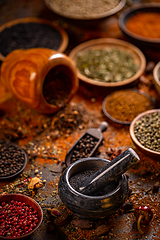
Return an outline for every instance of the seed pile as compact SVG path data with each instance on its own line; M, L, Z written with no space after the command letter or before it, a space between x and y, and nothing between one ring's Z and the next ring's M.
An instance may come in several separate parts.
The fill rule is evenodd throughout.
M9 201L11 202L2 202L0 206L0 236L12 238L20 237L30 232L34 229L35 229L39 221L38 218L38 212L36 211L31 207L25 203L19 201L13 200Z
M139 69L139 65L135 63L135 61L131 53L128 52L124 50L121 50L117 48L111 48L107 49L99 49L95 50L91 49L85 51L81 51L77 53L76 58L76 63L77 67L79 70L83 75L96 81L105 82L116 82L123 81L123 80L131 78L138 70Z
M22 149L21 149L17 146L9 142L6 142L0 141L0 178L10 177L11 176L17 173L24 167L25 163L25 155Z
M160 152L160 112L154 112L156 113L152 113L145 116L136 121L134 127L134 133L138 141L145 147L151 150L155 151Z
M98 141L98 139L91 136L87 134L85 134L78 142L75 146L74 150L73 150L71 159L71 163L79 159L83 158L88 157L96 145Z
M43 48L48 48L56 50L58 49L60 45L62 40L62 36L60 34L58 30L49 25L40 23L32 22L28 22L30 23L21 23L14 25L9 28L4 29L0 34L0 52L1 52L3 56L5 56L12 51L16 49L21 49L38 48L36 47Z
M71 177L69 180L70 183L73 188L78 191L79 187L81 186L83 185L81 185L83 181L92 175L97 171L99 170L97 169L93 169L91 170L87 170L79 172L76 174L72 176ZM97 193L96 194L92 193L92 196L101 196L109 193L115 189L116 189L116 188L118 184L118 180L114 180L103 189L101 190Z
M81 18L85 19L95 17L100 14L104 13L114 8L119 4L120 0L111 0L113 1L108 0L104 1L105 0L98 0L100 1L94 0L86 0L88 1L82 0L76 0L72 1L72 5L70 1L70 0L50 0L48 1L52 9L57 13L64 16L71 18L77 18L81 19Z

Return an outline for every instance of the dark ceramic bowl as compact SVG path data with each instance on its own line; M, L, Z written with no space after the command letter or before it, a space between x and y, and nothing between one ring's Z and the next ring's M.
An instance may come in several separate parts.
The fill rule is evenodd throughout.
M90 219L98 219L107 217L112 214L122 206L125 202L128 196L128 182L126 176L122 175L119 179L113 181L110 188L107 192L102 195L98 196L90 196L79 193L81 192L76 191L70 181L71 177L78 173L83 172L87 170L97 170L101 168L106 165L110 161L104 159L92 157L90 158L85 158L77 161L70 165L62 175L61 175L58 188L60 197L62 201L66 206L69 209L75 214L83 218Z
M132 18L135 14L140 12L145 13L143 12L148 13L153 12L160 13L160 3L146 3L142 4L138 4L129 8L128 8L121 13L118 20L119 26L122 31L127 38L136 45L143 48L147 48L160 49L160 38L149 38L138 35L128 30L126 26L127 21ZM145 29L145 26L144 27Z
M153 158L153 159L160 160L160 150L159 152L157 151L152 150L146 147L140 143L140 142L135 135L134 131L135 123L145 116L149 116L151 114L155 112L155 113L158 112L160 113L160 109L154 109L147 111L140 114L133 120L130 126L129 133L130 131L130 136L133 142L137 148L145 154ZM160 132L160 128L158 128L157 130L158 134Z
M0 141L0 149L1 151L1 146L4 146L5 147L7 152L10 155L7 157L11 158L12 161L12 155L9 150L9 146L10 148L11 146L14 151L18 151L19 152L17 156L20 157L20 156L23 157L23 162L22 160L23 164L21 168L20 168L14 173L6 174L8 175L4 176L1 173L0 176L0 180L12 178L18 175L25 169L27 162L28 158L26 153L22 148L15 144L11 142L7 141ZM1 157L0 160L1 162Z
M0 236L0 239L6 239L10 240L17 239L24 239L22 238L28 239L32 233L33 233L38 229L42 222L43 218L43 212L39 204L33 199L25 195L19 194L6 194L4 195L0 195L0 203L5 202L10 202L12 200L19 201L26 204L31 207L33 208L33 210L38 212L38 221L37 225L32 231L27 234L23 235L20 237L13 238L11 237L6 237Z
M94 27L97 25L98 25L107 18L118 12L125 6L126 2L126 0L120 0L118 5L112 9L103 13L97 14L93 16L94 15L85 14L87 15L81 16L80 14L76 16L75 15L71 16L72 15L67 12L67 8L65 11L57 10L54 4L54 0L45 0L45 3L48 8L58 17L61 18L66 21L70 23L84 27ZM80 6L79 7L80 9Z

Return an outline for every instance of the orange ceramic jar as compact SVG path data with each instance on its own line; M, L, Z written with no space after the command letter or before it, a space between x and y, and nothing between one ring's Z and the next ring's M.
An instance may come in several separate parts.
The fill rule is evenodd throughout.
M71 99L74 95L78 89L79 81L77 77L77 72L74 64L70 58L66 55L62 53L58 52L54 50L43 48L32 48L34 49L20 50L15 50L8 54L4 60L1 66L1 82L17 99L25 104L29 107L38 111L45 114L51 114L56 112L66 105Z

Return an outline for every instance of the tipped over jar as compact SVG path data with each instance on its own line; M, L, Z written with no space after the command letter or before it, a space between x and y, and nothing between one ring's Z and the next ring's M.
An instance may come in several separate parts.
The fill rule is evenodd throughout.
M15 50L8 54L4 60L1 66L1 84L9 91L20 101L29 107L36 110L41 113L46 114L51 114L56 112L65 106L71 99L75 94L77 90L79 85L79 81L77 75L76 67L70 58L66 55L58 52L54 50L43 48L32 48L34 49L20 50Z

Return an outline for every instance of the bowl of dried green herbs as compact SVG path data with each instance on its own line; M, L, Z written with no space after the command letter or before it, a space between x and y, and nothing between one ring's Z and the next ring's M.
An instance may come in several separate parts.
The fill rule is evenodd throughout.
M160 160L160 109L153 109L144 112L135 117L131 124L129 129L130 135L131 138L136 147L138 148L147 155L148 155L154 159Z
M109 38L98 38L100 39L95 39L84 42L72 49L69 56L73 61L76 65L79 79L84 82L94 85L99 86L112 88L115 87L122 87L133 83L138 80L143 73L145 69L146 64L146 60L144 54L135 46L125 41L117 39Z

